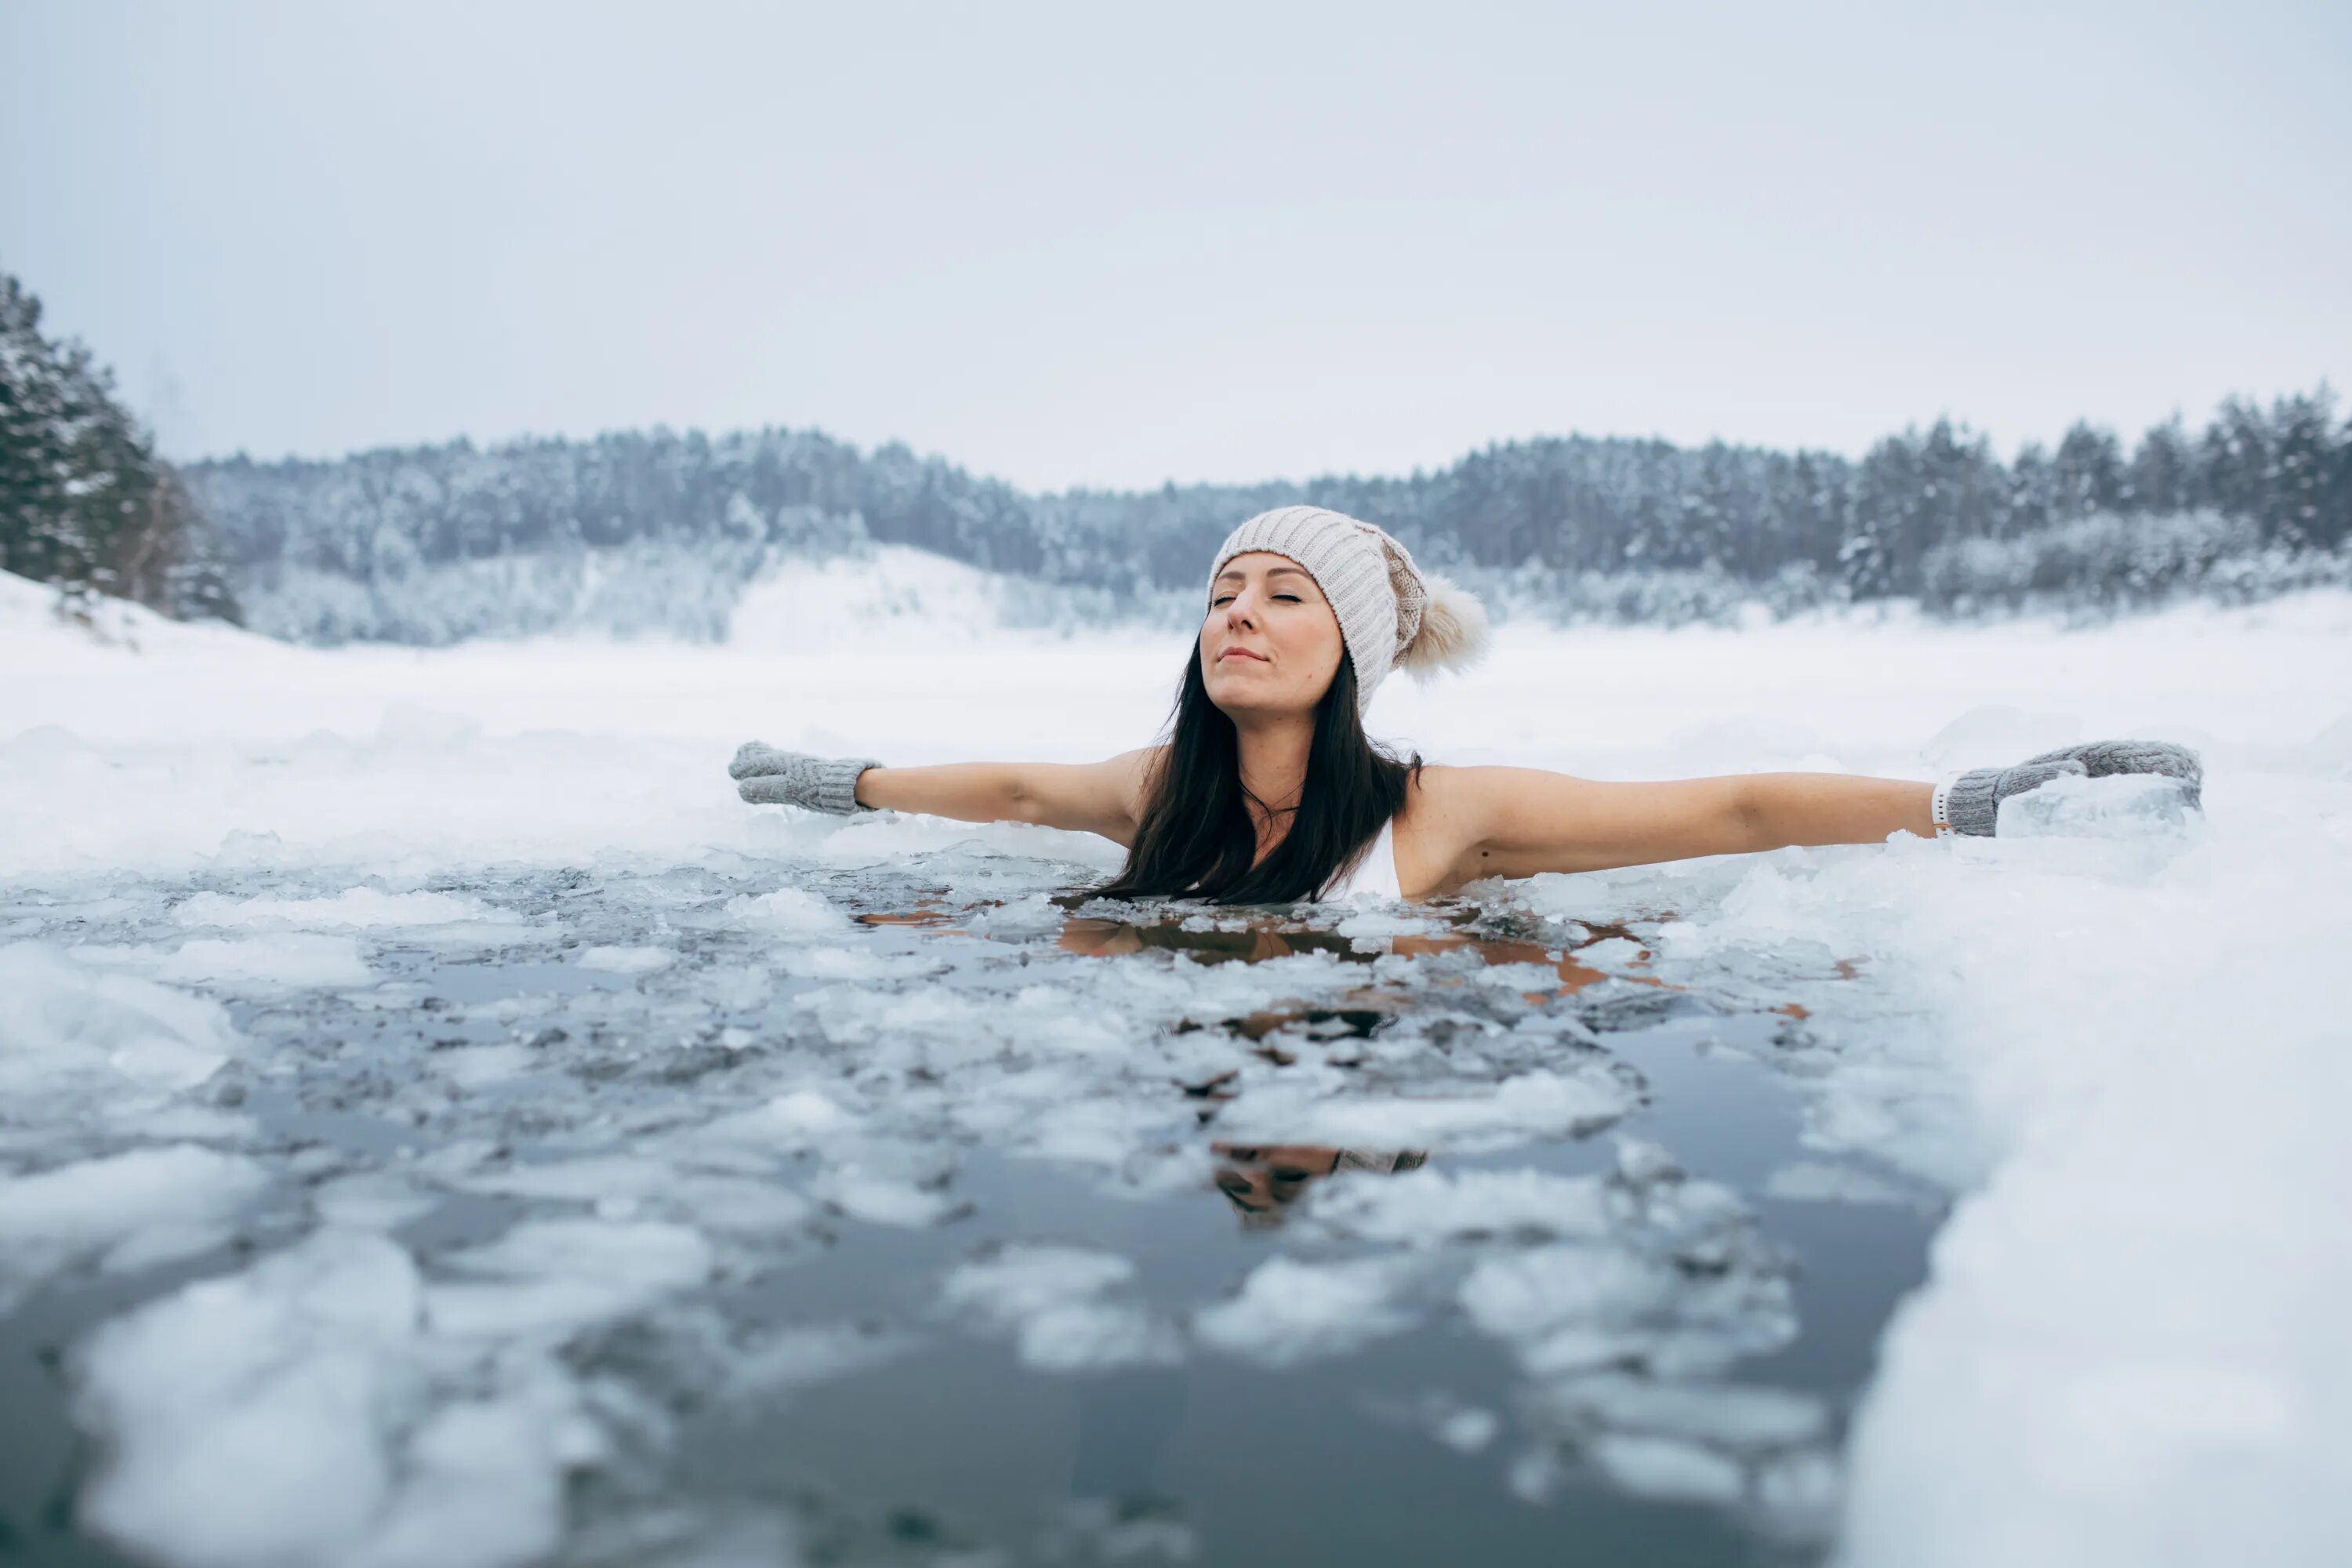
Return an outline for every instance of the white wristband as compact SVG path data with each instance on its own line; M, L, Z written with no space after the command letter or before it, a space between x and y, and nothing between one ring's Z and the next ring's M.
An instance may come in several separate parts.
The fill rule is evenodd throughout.
M1939 838L1954 837L1956 831L1949 822L1947 809L1948 791L1961 775L1958 771L1945 775L1936 784L1931 797L1930 813L1936 835Z

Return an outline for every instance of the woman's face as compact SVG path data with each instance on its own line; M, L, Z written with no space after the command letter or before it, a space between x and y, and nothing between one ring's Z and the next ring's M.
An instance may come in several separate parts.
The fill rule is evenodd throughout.
M1330 688L1345 648L1336 616L1312 576L1290 559L1266 551L1236 555L1219 572L1200 637L1202 672L1210 700L1228 715L1275 715L1310 711Z

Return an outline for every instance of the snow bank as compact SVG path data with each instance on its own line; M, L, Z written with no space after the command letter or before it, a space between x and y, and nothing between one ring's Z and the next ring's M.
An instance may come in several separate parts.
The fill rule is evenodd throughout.
M1802 1001L1825 1086L1811 1135L1826 1151L1862 1150L1970 1188L1936 1244L1929 1286L1897 1314L1853 1438L1844 1560L1858 1564L2050 1561L2332 1563L2351 1552L2352 1343L2339 1325L2352 1258L2325 1197L2352 1182L2352 1152L2336 1115L2352 1098L2352 973L2340 960L2352 923L2352 780L2323 746L2279 754L2273 771L2220 770L2206 793L2209 816L2181 824L2166 791L2078 780L2017 824L2022 837L1768 856L1703 896L1668 895L1682 915L1658 931L1656 973L1669 980L1747 973ZM1834 953L1883 980L1871 988L1793 976L1790 953ZM1964 1104L1920 1110L1930 1062L1964 1086ZM1664 876L1622 880L1619 905L1658 905ZM1606 915L1611 900L1586 886L1573 899L1584 918ZM1527 896L1544 908L1552 879L1537 879Z
M849 826L742 810L723 765L744 739L909 763L992 756L1086 761L1150 742L1166 714L1186 647L1180 634L1090 632L1066 638L996 633L975 643L955 616L909 615L889 633L725 647L560 640L444 648L300 650L220 627L156 625L136 652L67 629L15 594L1 604L0 664L43 673L0 692L0 815L16 828L0 842L0 876L135 864L150 869L289 857L420 876L482 855L570 864L616 844L650 854L815 848L870 858L974 838L995 847L1063 840L1062 855L1111 858L1074 836L859 822ZM2237 612L2193 606L2085 634L2032 622L1988 630L1821 616L1749 631L1503 627L1490 663L1473 676L1385 684L1371 725L1444 762L1515 762L1620 778L1784 766L1853 768L1925 777L1948 763L2000 761L2012 743L2086 734L2147 733L2200 742L2213 769L2264 763L2352 709L2340 669L2352 626L2352 595L2312 594ZM1925 750L1961 715L2005 708L1953 758Z

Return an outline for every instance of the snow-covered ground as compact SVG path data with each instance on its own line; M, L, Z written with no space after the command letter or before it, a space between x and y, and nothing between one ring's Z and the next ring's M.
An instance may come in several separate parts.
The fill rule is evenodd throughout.
M2109 786L2053 792L2000 839L1799 850L1495 887L1477 900L1476 954L1425 914L1356 912L1267 962L1202 966L1170 950L1097 957L1049 897L1117 864L1109 845L1041 829L883 816L844 823L739 804L723 765L741 740L903 761L1098 757L1152 738L1186 653L1181 635L1003 629L1054 615L960 567L888 553L755 591L725 648L572 642L316 652L110 608L98 635L58 624L34 586L0 577L0 1307L96 1277L156 1280L138 1303L75 1341L72 1412L101 1455L79 1499L91 1527L172 1563L511 1563L583 1546L562 1478L625 1472L674 1425L629 1378L583 1363L582 1337L656 1322L723 1387L776 1392L847 1375L949 1324L1055 1376L1225 1361L1286 1370L1437 1323L1492 1339L1520 1371L1515 1410L1425 1409L1441 1444L1481 1451L1531 1507L1564 1464L1639 1496L1717 1502L1870 1563L2352 1562L2352 1238L2335 1209L2352 1175L2352 595L2179 611L2097 629L1940 626L1897 616L1664 632L1505 627L1486 669L1424 688L1391 681L1370 725L1441 762L1508 762L1622 779L1791 767L1919 777L2106 734L2182 739L2204 752L2206 816L2174 825ZM1764 1060L1802 1101L1804 1150L1770 1184L1792 1201L1958 1194L1850 1428L1832 1400L1736 1376L1800 1331L1785 1265L1704 1142L1661 1149L1631 1121L1655 1095L1611 1033L1662 998L1765 1023L1718 1043ZM953 1226L983 1161L1031 1162L1147 1208L1210 1180L1216 1139L1431 1151L1429 1169L1322 1182L1244 1274L1146 1290L1147 1250L1042 1229L954 1261L904 1321L730 1319L726 1291L807 1257L816 1236ZM701 1551L772 1555L801 1524L738 1509L695 1524ZM1596 1137L1606 1156L1570 1169L1542 1152ZM1566 953L1614 979L1562 995ZM1396 1019L1367 1036L1322 1024L1353 1010Z

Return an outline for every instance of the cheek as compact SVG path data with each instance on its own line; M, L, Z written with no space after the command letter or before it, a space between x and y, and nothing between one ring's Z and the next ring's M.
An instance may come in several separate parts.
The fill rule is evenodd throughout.
M1336 673L1344 645L1335 624L1326 624L1297 626L1286 639L1286 651L1294 668L1312 672L1318 681L1327 681Z

